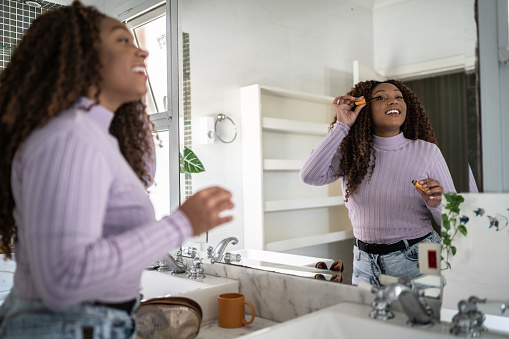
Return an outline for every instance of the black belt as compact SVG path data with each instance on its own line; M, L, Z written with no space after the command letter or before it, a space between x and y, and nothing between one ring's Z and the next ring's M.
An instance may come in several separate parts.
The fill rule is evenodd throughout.
M126 312L130 314L137 301L137 299L133 299L128 301L120 303L108 303L96 301L95 300L94 305L101 306L118 309Z
M423 240L428 237L431 233L426 234L426 235L419 238L406 240L407 244L406 245L404 240L403 240L390 244L386 244L366 243L354 237L354 244L361 250L368 253L373 254L388 254L400 250L402 250L419 242Z

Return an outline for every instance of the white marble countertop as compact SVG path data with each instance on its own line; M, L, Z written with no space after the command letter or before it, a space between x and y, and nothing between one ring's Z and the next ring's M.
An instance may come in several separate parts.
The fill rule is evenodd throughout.
M202 324L199 334L196 338L199 339L215 339L219 338L224 339L230 339L237 338L255 331L278 324L277 322L276 322L258 317L256 317L254 321L249 325L244 326L239 328L230 329L224 328L219 327L217 320L215 320L203 323ZM247 319L250 320L250 315L246 315Z

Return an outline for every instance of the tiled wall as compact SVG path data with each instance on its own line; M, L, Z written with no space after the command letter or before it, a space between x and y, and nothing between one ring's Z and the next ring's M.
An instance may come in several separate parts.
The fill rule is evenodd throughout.
M53 8L60 7L60 5L45 1L38 1L42 6L38 8L26 4L23 0L18 1L8 0L0 0L0 70L4 69L9 61L12 52L26 30L34 19L44 11Z
M183 68L183 100L184 122L184 128L183 132L184 140L184 146L192 149L192 137L191 114L191 85L190 54L190 50L189 33L182 33L182 44L183 54L182 58ZM192 195L192 174L186 172L185 177L185 197L186 199Z

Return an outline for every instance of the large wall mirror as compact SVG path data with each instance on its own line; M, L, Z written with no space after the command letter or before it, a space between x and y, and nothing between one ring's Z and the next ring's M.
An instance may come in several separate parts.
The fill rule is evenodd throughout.
M308 188L298 180L298 165L320 140L322 136L310 136L304 141L292 132L270 131L257 124L256 110L269 111L268 117L310 122L320 114L317 122L324 126L332 120L333 112L327 99L346 93L356 81L378 77L401 79L420 96L429 112L442 149L459 191L468 191L468 163L480 185L479 139L475 69L477 34L473 0L426 1L412 0L389 1L385 0L273 1L216 1L194 0L180 2L179 14L181 31L188 37L189 68L185 75L189 80L191 113L192 147L205 166L206 172L192 175L193 191L212 185L220 185L232 191L236 205L233 222L209 233L209 245L216 245L223 237L236 236L240 243L228 249L255 248L343 260L347 267L351 265L352 237L346 209L340 204L298 208L277 209L267 212L266 203L292 199L305 200L310 197L341 195L339 184L324 188ZM217 120L218 114L224 114L234 121L240 133L233 143L222 143L217 137L213 143L203 142L207 120ZM263 169L266 153L292 163L281 168ZM254 171L245 170L258 166Z

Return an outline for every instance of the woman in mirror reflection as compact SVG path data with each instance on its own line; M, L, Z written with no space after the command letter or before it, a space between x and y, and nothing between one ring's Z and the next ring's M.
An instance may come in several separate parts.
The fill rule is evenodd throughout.
M335 97L333 104L336 114L327 136L309 155L300 172L301 181L313 185L325 185L341 179L345 202L353 228L354 236L354 257L352 283L357 285L360 280L379 286L381 274L412 279L420 276L418 265L418 243L423 242L441 242L441 237L433 229L431 219L441 226L441 202L443 193L455 192L455 188L446 163L437 145L433 129L421 102L407 86L395 79L382 82L372 81L359 82L347 95ZM412 184L412 180L417 180L424 190L419 189ZM355 105L364 99L366 103Z
M134 45L133 36L123 23L75 1L72 5L48 11L35 19L15 50L8 65L0 75L0 152L2 156L0 167L0 215L1 249L6 257L11 257L14 245L17 266L13 289L0 308L0 338L74 338L79 337L110 338L130 338L135 336L135 312L139 299L141 276L145 268L182 244L185 240L231 220L219 213L233 207L230 192L218 187L212 187L198 192L169 216L157 221L146 190L152 181L155 164L151 124L142 101L147 91L145 65L148 54Z

